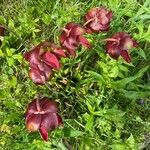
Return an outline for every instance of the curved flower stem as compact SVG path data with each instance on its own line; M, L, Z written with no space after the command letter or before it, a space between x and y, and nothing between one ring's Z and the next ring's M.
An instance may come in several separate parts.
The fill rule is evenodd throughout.
M96 17L95 17L93 18L92 18L86 22L85 22L83 26L85 26L92 21L96 19Z
M109 41L113 42L117 42L118 44L118 40L113 38L107 38L101 41L105 41L108 42L106 41L110 42Z
M69 32L69 30L65 28L63 28L61 29L67 33Z
M37 98L36 103L37 111L40 112L41 110L41 108L39 102L39 98Z
M69 36L71 29L69 30L65 28L62 28L63 31L66 32L67 36Z

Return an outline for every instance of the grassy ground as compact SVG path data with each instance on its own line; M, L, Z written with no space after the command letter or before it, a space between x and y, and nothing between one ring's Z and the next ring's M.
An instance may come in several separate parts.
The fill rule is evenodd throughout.
M51 150L92 150L136 150L140 149L147 150L150 148L150 124L149 120L150 104L150 78L149 70L150 54L150 4L149 0L54 0L0 0L0 24L5 24L9 29L8 34L4 37L0 52L0 145L0 150ZM107 33L101 33L97 35L87 35L93 46L89 51L82 48L78 48L78 56L74 59L70 58L66 59L62 59L63 66L61 70L57 72L49 83L50 87L42 86L36 86L28 77L28 64L22 58L22 53L29 50L35 44L46 39L58 43L58 37L60 33L60 29L67 23L71 21L79 23L83 23L83 17L87 10L93 7L102 5L106 6L113 11L114 16L111 25L111 30ZM43 142L37 133L28 133L25 128L24 121L24 114L27 104L38 95L44 95L56 100L60 103L60 113L64 121L64 128L59 128L51 133L48 142ZM139 43L140 47L131 51L132 63L128 65L121 57L118 62L105 55L104 44L101 40L118 31L125 31L131 34Z

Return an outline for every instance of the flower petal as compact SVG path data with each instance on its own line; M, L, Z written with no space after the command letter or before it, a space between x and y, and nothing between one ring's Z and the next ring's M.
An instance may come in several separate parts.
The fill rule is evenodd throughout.
M101 24L104 25L109 23L109 19L105 16L101 18Z
M35 68L37 68L37 66L40 62L40 58L39 60L40 54L40 49L39 49L35 47L34 49L30 51L25 53L24 56L25 59L30 63L30 67Z
M36 99L34 99L30 104L29 102L28 106L27 110L25 114L25 117L27 117L37 111L36 103Z
M56 113L58 110L58 103L52 100L49 100L49 99L45 97L41 99L40 104L42 110L46 113Z
M53 68L57 70L58 69L60 69L60 64L58 58L53 54L49 51L47 51L47 53L46 51L42 57L42 60L48 65Z
M29 71L29 76L32 80L33 82L37 84L42 84L40 85L44 84L46 79L43 73L43 71L42 73L39 69L31 68Z
M101 28L101 25L99 21L95 20L89 24L90 28L95 31L99 32Z
M107 7L98 7L97 12L97 17L102 16L102 17L106 16L107 13L108 15L109 11L105 8Z
M67 34L63 31L60 36L59 39L61 44L65 43L64 42L67 38Z
M73 30L71 30L69 35L72 36L78 36L84 34L85 32L84 28L82 28L82 27L78 25L73 28L71 29Z
M44 128L43 127L48 130L53 130L58 127L60 122L60 118L58 118L57 113L45 113L47 114L43 114L42 117L41 124L40 128Z
M48 49L51 47L51 43L48 41L45 41L41 42L38 46L39 48Z
M43 139L43 140L48 141L48 132L46 128L42 127L39 129L40 134Z
M109 48L108 50L107 48L107 53L113 58L117 60L118 60L118 58L120 55L120 50L117 44L112 44L114 45L109 45L108 49Z
M61 48L56 48L52 51L59 57L64 57L65 59L66 55L64 51L65 51L65 50Z
M96 16L98 11L98 7L94 7L96 8L93 8L88 11L86 16L85 16L87 20L88 20Z
M93 32L90 28L86 27L85 28L85 32L89 34L92 34Z
M51 79L53 72L51 68L46 64L42 62L38 65L38 69L42 72L45 77L45 78L47 81Z
M39 114L32 114L27 117L26 118L26 127L29 132L33 132L38 130L40 126L41 122L41 115Z
M110 11L107 15L107 16L109 20L112 19L113 15L114 14Z
M58 123L58 125L63 125L63 122L61 116L60 117L57 113Z
M71 55L73 58L74 56L75 58L76 54L75 50L71 49L67 49L67 50L70 56Z
M132 48L133 48L133 40L129 37L125 37L127 38L122 38L124 39L120 40L120 46L122 50L128 50Z
M67 57L65 53L65 50L62 48L57 46L56 44L52 43L51 42L52 54L53 52L56 56L61 57Z
M68 31L69 30L75 27L77 25L75 23L71 22L70 22L66 24L65 27Z
M78 45L78 43L77 38L75 38L71 36L69 36L64 43L64 46L69 49L76 49Z
M70 55L72 55L72 56L76 56L75 49L76 49L76 46L73 45L73 42L71 41L71 39L69 40L70 39L66 40L63 45L65 49L69 52ZM73 40L73 39L72 39ZM70 43L69 43L70 42Z
M79 41L81 44L83 46L87 48L90 48L91 46L91 45L88 40L84 37L83 36L79 36Z
M127 51L126 50L122 50L121 53L122 58L123 57L126 62L130 63L131 62L131 58Z
M124 32L118 32L111 37L119 40L127 37L130 37L128 33Z
M139 45L137 41L133 40L133 47L138 47Z

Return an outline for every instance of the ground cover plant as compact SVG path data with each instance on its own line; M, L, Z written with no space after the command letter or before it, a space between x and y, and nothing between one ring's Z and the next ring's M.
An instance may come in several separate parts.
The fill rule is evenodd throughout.
M147 0L127 0L123 1L117 0L86 0L74 0L70 1L66 0L58 0L54 1L44 0L36 0L30 1L26 0L6 1L0 1L0 63L1 61L0 70L1 74L0 79L0 149L8 150L11 149L15 150L26 149L37 150L56 149L60 150L73 149L88 150L92 149L97 150L126 150L150 149L150 127L149 123L150 101L149 69L150 55L150 2ZM41 136L36 132L29 132L27 131L39 131ZM56 129L48 132L46 131Z

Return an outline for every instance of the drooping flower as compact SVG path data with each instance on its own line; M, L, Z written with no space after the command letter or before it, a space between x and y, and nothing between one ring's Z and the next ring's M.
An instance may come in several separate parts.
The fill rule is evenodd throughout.
M105 39L106 42L107 40L106 47L106 52L113 58L117 60L118 60L119 56L122 56L125 61L129 63L131 62L131 58L128 52L128 50L129 50L134 47L137 47L138 45L138 44L135 40L134 41L128 33L124 32L119 32L115 34L110 38Z
M58 113L58 103L52 100L48 100L50 99L46 97L39 99L38 98L33 100L31 103L30 102L26 111L25 116L26 127L29 132L32 132L39 131L40 134L43 139L43 140L48 141L48 131L51 130L49 131L53 130L58 127L58 126L63 124L61 116Z
M87 13L84 18L85 18L85 22L84 26L85 26L87 34L88 33L96 33L104 31L108 31L110 26L110 22L112 18L112 12L107 9L104 7L96 7L91 9L87 12Z
M0 25L0 36L4 37L3 36L5 35L6 29L4 26ZM0 47L2 45L2 41L0 37Z
M85 31L83 27L78 24L70 22L71 23L66 24L66 25L63 29L63 31L60 36L59 38L60 40L61 46L68 51L69 55L75 56L76 54L76 52L75 51L80 44L85 47L88 48L91 46L89 42L83 35L84 33L85 35Z
M29 72L29 76L33 81L34 83L39 84L45 84L45 82L50 80L52 76L52 69L58 70L59 68L60 70L61 65L59 61L61 57L66 57L65 50L60 47L59 47L53 43L52 43L45 41L34 47L28 52L27 51L24 55L24 58L29 62L30 68Z

